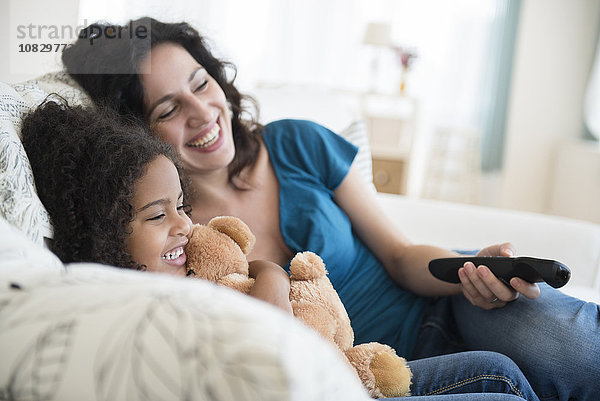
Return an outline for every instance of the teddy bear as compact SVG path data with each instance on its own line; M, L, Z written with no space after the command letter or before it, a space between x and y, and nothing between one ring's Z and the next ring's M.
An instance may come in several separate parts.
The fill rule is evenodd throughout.
M399 357L391 347L376 342L354 345L354 334L345 308L327 276L326 268L321 258L313 252L300 252L295 255L290 264L290 301L294 316L315 330L326 339L335 344L353 368L372 398L396 397L409 395L412 374L404 358ZM192 235L186 247L188 275L212 281L239 291L248 294L254 283L254 279L249 276L249 266L246 257L255 245L255 237L247 225L241 219L231 216L220 216L212 219L206 225L194 224Z

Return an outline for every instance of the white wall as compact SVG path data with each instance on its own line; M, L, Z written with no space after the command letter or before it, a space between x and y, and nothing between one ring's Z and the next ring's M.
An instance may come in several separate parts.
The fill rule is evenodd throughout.
M579 138L583 131L583 103L586 85L591 69L600 22L600 0L523 0L518 31L507 127L507 132L500 206L508 208L540 212L550 212L553 174L556 148L567 138Z
M13 82L9 79L10 77L10 67L8 62L8 58L10 46L9 39L9 11L10 9L8 1L0 1L0 56L1 54L4 61L0 64L0 82Z
M0 65L0 82L17 82L36 77L46 72L60 68L60 54L54 52L37 55L36 62L23 65L14 59L23 56L19 54L16 39L18 32L15 26L20 25L28 26L32 23L36 27L44 25L67 26L75 28L77 23L79 0L54 0L50 1L36 0L0 0L0 53L2 61ZM46 39L28 38L21 43L35 44L48 43ZM71 43L76 38L57 38L53 43ZM46 36L50 30L46 28L42 33ZM36 38L39 32L34 29L33 34Z

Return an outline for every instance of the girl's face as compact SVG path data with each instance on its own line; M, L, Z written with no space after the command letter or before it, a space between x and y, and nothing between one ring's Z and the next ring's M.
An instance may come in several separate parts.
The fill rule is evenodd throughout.
M231 124L231 115L224 92L218 84L196 60L181 46L170 43L163 43L152 48L151 52L140 64L140 76L144 91L144 103L146 118L160 139L174 146L182 159L184 168L193 173L207 173L227 167L235 155Z
M161 154L148 165L146 174L136 182L132 205L135 209L135 216L129 227L131 234L127 237L126 249L136 263L145 265L148 271L163 272L178 275L186 275L186 256L183 248L187 243L192 227L192 222L184 211L183 196L177 169L171 161Z

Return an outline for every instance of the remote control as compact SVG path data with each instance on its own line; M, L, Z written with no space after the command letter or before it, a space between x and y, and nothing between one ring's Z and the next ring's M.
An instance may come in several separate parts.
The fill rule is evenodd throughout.
M472 262L475 266L484 265L488 267L494 274L497 277L507 284L512 277L519 277L531 283L540 282L544 281L554 288L559 288L565 285L570 279L571 273L568 267L561 263L553 260L543 259L531 257L483 257L468 256L464 257L444 258L431 260L429 264L429 269L434 276L441 280L453 283L459 283L458 270L468 261Z

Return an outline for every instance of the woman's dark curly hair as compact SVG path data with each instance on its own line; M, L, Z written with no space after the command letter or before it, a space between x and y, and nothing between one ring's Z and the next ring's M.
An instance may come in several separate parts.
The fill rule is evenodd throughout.
M127 121L108 109L93 110L46 101L23 119L22 141L31 165L38 195L49 213L54 229L54 240L50 248L64 263L77 262L95 262L122 267L142 269L126 251L125 245L130 222L134 219L135 211L132 202L136 181L144 175L149 163L161 154L173 162L181 173L177 157L170 146L152 137L144 126L135 121Z
M237 70L233 64L220 60L213 56L204 38L187 23L164 23L148 17L143 17L121 26L105 23L94 23L81 31L79 37L72 46L66 48L62 55L62 59L67 71L87 92L96 103L106 104L123 114L131 113L138 118L147 121L143 103L144 93L138 70L140 63L157 44L170 43L181 45L212 76L223 90L232 111L232 127L235 150L235 156L229 167L229 180L238 175L247 166L253 165L257 158L259 149L259 138L263 127L257 122L258 107L251 97L242 95L234 85ZM247 107L252 106L253 112Z

